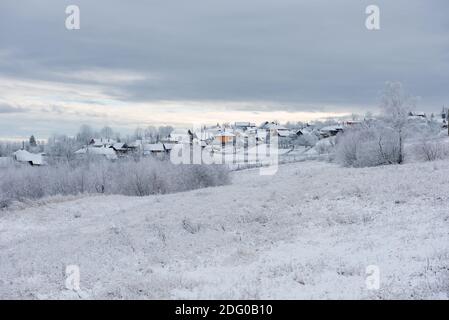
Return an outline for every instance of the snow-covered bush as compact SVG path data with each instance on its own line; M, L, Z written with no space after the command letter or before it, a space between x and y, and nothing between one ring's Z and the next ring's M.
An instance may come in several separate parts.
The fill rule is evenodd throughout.
M296 138L293 142L294 145L300 146L311 147L315 146L318 141L318 137L315 134L311 133L304 133Z
M428 161L433 161L445 158L445 157L449 156L449 150L448 146L439 140L432 140L428 138L423 138L419 143L414 146L414 151L416 156L419 160Z
M331 137L327 138L320 140L316 143L314 148L317 153L321 155L322 154L329 154L333 152L335 145L336 137Z
M344 166L361 167L366 167L398 163L401 161L398 137L394 130L379 125L375 127L364 127L351 129L347 130L338 137L336 144L336 158L337 162Z
M160 194L177 192L212 186L224 185L229 183L229 173L225 166L215 165L175 165L167 161L161 161L143 157L140 161L128 160L113 162L102 160L78 162L74 161L41 167L32 167L24 166L0 171L0 207L6 207L13 201L20 201L28 199L37 199L48 196L61 195L72 195L88 193L120 194L134 196L144 196L152 194Z

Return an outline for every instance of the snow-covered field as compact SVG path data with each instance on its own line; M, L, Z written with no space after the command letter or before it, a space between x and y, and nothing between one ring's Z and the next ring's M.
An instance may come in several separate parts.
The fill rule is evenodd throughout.
M449 161L358 169L343 168L328 163L311 161L282 165L275 176L260 176L258 169L234 172L232 185L174 194L147 197L99 196L52 201L22 209L0 211L0 298L91 298L139 298L162 299L181 298L270 299L335 298L390 299L449 298ZM81 291L76 293L65 288L65 269L67 265L79 265ZM367 290L365 268L376 264L380 270L380 290Z

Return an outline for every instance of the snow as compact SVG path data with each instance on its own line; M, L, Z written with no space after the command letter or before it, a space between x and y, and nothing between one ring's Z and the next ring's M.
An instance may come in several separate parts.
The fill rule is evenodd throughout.
M13 158L11 157L0 157L0 168L6 168L14 165Z
M361 169L343 168L325 162L310 161L281 165L275 176L260 176L258 169L235 172L232 185L180 193L145 197L95 196L37 203L25 209L0 211L0 298L32 298L39 299L91 298L120 299L125 298L279 299L337 299L448 298L449 288L449 210L449 162L418 163ZM64 289L66 265L78 265L80 269L80 292ZM380 269L380 290L368 290L365 285L365 267L376 264Z

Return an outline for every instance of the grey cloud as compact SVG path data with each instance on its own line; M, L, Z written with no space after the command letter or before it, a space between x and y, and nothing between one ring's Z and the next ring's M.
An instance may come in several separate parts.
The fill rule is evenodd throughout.
M369 31L364 27L366 6L372 4L371 0L310 1L292 0L232 0L222 1L196 0L192 1L170 0L137 1L101 0L54 1L50 0L2 0L0 4L0 71L2 76L70 83L101 83L103 92L114 98L126 102L150 102L159 100L248 102L245 110L258 111L276 110L297 111L320 111L332 109L347 110L349 106L363 110L377 104L379 91L387 80L402 81L411 93L422 97L420 108L426 111L438 111L443 103L449 105L449 22L447 15L449 4L448 0L378 0L374 2L381 8L381 31ZM78 76L82 71L95 69L115 71L126 70L144 76L134 81L101 81ZM77 3L81 10L81 31L67 31L64 26L66 5ZM239 110L243 107L229 107Z
M160 81L143 80L135 83L109 84L109 89L124 101L143 101L164 99L193 100L217 99L235 101L244 100L296 102L300 105L323 103L346 104L375 102L376 93L386 80L400 80L430 103L440 103L449 97L440 90L441 84L449 82L447 20L444 14L449 7L448 1L436 0L425 4L421 1L376 1L381 9L381 31L368 32L364 26L365 8L372 1L344 0L336 2L283 0L279 1L222 1L211 3L205 0L185 1L147 1L130 4L119 1L77 1L81 9L82 22L80 31L66 31L63 26L66 1L29 1L29 6L18 5L16 1L6 0L2 4L5 17L1 20L4 46L16 48L18 61L26 61L39 67L31 69L21 63L5 68L10 74L20 74L30 77L55 79L49 70L71 73L90 68L127 69L149 74L157 73L163 75ZM13 28L17 32L6 32Z
M4 103L0 103L0 114L15 113L21 113L27 111L27 109L26 108L18 107L14 107L8 104Z

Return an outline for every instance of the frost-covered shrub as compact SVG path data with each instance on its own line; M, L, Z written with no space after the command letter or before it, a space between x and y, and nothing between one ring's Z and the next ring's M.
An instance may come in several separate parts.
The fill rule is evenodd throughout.
M311 147L315 146L318 141L318 137L314 134L310 133L304 133L296 138L293 142L296 145L300 146Z
M323 139L318 141L314 147L316 152L321 155L322 154L329 154L333 152L334 151L335 143L335 137L328 137L330 138Z
M339 136L336 142L336 161L344 166L361 167L366 167L398 163L400 162L400 143L398 137L393 130L386 127L377 126L379 127L366 127L350 129Z
M113 162L102 160L79 162L75 161L40 167L33 167L23 166L0 171L0 207L6 207L13 201L22 201L28 199L38 199L46 196L63 195L73 195L86 193L93 194L101 193L108 194L120 194L134 196L144 196L152 194L161 194L177 192L212 186L228 184L230 180L228 170L225 166L215 165L175 165L167 161L163 161L147 158L143 158L138 161L128 160Z
M449 156L449 150L448 146L440 141L427 139L423 138L418 144L414 146L414 152L416 156L419 160L428 161L433 161L445 158L445 157Z

